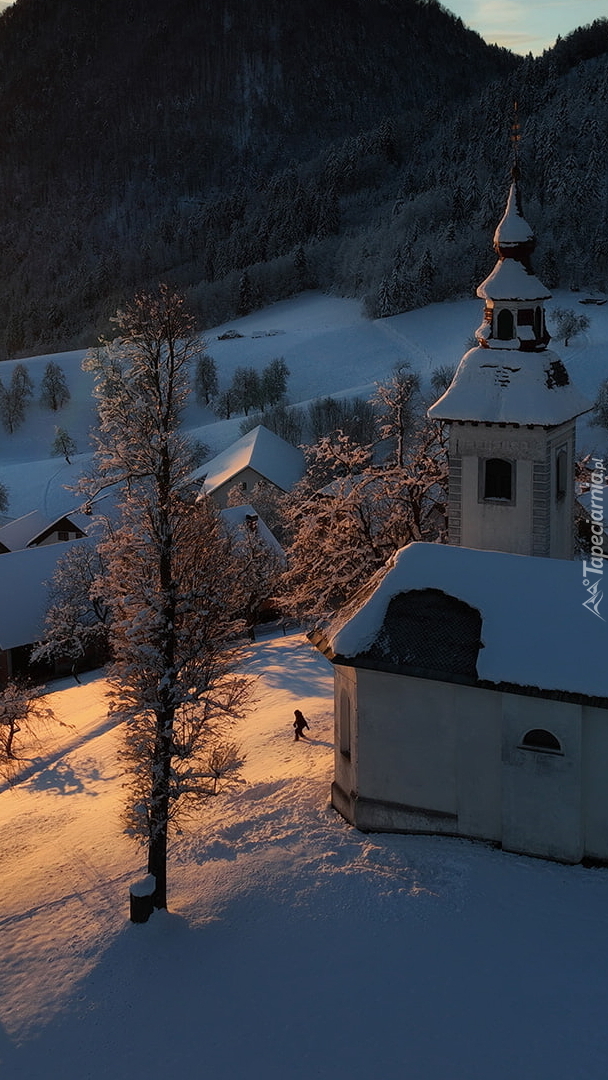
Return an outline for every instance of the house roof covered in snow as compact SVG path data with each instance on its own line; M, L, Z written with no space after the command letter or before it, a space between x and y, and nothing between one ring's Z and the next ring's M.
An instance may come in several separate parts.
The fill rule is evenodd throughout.
M257 536L280 558L285 558L283 549L269 528L251 505L245 504L239 506L226 508L220 512L220 516L229 530L234 531L244 530L254 525Z
M79 512L67 515L64 514L55 519L50 519L39 510L34 510L28 514L13 520L0 528L0 544L10 551L18 551L30 546L34 546L42 540L44 536L62 527L64 521L67 531L85 533L90 520L83 514Z
M549 299L552 295L532 272L527 270L522 263L513 258L506 258L498 260L490 275L479 285L476 291L478 296L484 299L531 302Z
M283 491L289 491L303 475L305 470L305 460L303 452L261 425L259 425L217 456L201 466L191 476L191 480L204 480L202 494L212 494L216 489L233 480L246 469L251 469Z
M31 644L39 640L42 636L48 600L48 584L52 579L58 560L75 546L88 543L87 538L64 543L25 548L5 554L0 557L0 594L2 601L0 608L0 649L5 650Z
M510 423L524 425L556 426L590 410L593 406L573 385L559 356L550 350L523 353L517 350L495 348L491 350L478 346L464 354L451 384L443 395L427 412L436 420Z
M538 692L567 694L608 700L608 666L597 659L606 655L608 647L608 624L582 605L588 598L580 562L538 558L436 544L414 543L399 551L356 598L323 630L312 636L315 642L334 662L383 667L364 660L381 640L390 603L400 595L432 590L474 608L481 615L480 647L477 659L477 681ZM438 619L432 629L439 647L445 629ZM608 615L608 596L605 601Z

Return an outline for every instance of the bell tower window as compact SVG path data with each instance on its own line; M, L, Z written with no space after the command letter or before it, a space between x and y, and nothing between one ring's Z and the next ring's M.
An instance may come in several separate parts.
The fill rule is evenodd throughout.
M483 484L482 491L484 500L498 500L508 502L513 502L513 462L498 458L490 458L483 461Z
M497 337L501 340L512 340L514 336L514 325L513 314L509 309L503 308L498 312L497 321Z

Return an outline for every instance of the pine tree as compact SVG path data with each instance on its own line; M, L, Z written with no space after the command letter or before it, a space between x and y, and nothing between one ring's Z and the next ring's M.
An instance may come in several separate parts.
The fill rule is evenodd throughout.
M218 782L239 763L235 746L222 742L227 724L244 710L249 683L234 671L240 657L233 603L233 570L228 543L213 505L205 497L193 505L188 496L187 478L191 470L191 451L180 424L189 389L188 368L198 347L192 320L184 311L183 298L162 284L155 294L140 294L115 317L121 336L111 345L90 354L83 365L94 375L99 417L95 454L97 473L80 486L91 499L99 489L117 488L121 521L99 548L107 567L102 580L112 617L110 627L112 707L126 722L126 749L131 768L131 795L127 811L128 830L148 847L148 872L155 878L154 907L167 907L167 837L180 800L197 801L218 791Z

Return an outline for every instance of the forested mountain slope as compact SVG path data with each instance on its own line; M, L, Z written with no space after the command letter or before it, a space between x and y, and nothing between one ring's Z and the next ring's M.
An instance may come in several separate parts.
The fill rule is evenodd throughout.
M108 316L133 289L168 278L187 290L203 327L311 285L366 297L369 310L383 314L468 289L488 251L487 225L504 195L511 102L518 95L531 125L538 125L538 177L530 168L524 187L531 200L548 197L545 172L567 208L570 182L578 185L593 143L601 155L606 106L606 37L597 31L541 61L525 61L486 43L433 0L304 0L295 6L272 0L90 0L18 0L0 18L0 357L88 343L108 327ZM564 223L573 262L587 233ZM563 179L558 167L568 152L575 163L575 179ZM597 198L600 206L605 176L599 176ZM584 123L583 137L569 138ZM570 273L559 264L555 276Z

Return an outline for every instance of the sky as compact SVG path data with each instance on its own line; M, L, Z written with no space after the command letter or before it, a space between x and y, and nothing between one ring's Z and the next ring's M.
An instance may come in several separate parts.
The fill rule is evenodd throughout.
M490 44L497 44L525 56L531 51L535 56L553 45L558 35L563 37L575 29L607 14L606 0L442 0L443 6L461 18L465 25L476 31Z

